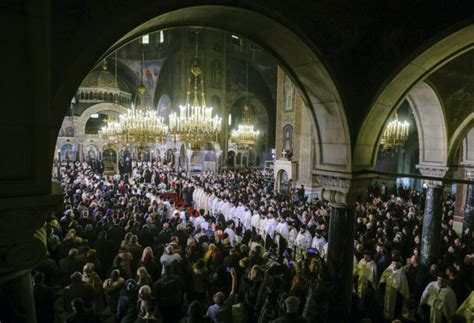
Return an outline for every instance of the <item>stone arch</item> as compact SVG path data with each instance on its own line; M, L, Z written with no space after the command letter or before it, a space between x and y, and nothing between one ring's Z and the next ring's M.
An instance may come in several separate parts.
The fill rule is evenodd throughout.
M474 132L471 130L474 126L474 111L459 125L452 136L449 141L448 150L448 161L452 164L456 157L456 153L459 147L464 140L468 145L470 137L466 139L467 135L469 135ZM466 160L466 157L469 152L468 150L469 146L465 147L463 159ZM474 140L474 136L473 137Z
M335 171L347 171L351 169L350 134L344 107L334 80L326 66L316 54L317 49L301 31L296 32L267 16L248 9L218 5L207 5L188 7L177 5L172 9L150 4L131 15L127 15L127 21L120 25L120 28L111 28L102 32L101 37L90 37L91 46L84 47L77 55L77 59L69 65L64 74L63 86L54 94L53 104L59 125L64 113L64 107L87 73L87 69L109 55L115 50L133 39L155 30L183 26L202 26L221 29L246 38L258 44L277 59L280 64L290 76L299 90L306 105L310 109L316 129L317 168ZM112 14L120 14L119 9ZM100 58L96 53L104 53ZM86 33L90 32L84 27ZM124 36L124 30L128 31Z
M419 145L419 164L428 165L446 166L448 157L448 145L446 121L443 108L440 100L431 86L424 82L420 82L413 87L409 93L407 99L410 104L415 116Z
M462 163L470 165L474 165L474 128L471 127L463 141L463 148L464 146L463 153L463 159Z
M92 115L97 113L101 113L109 115L114 116L127 112L127 108L123 107L123 106L111 103L101 103L90 106L82 113L79 118L78 130L83 134L85 134L85 130L87 122Z
M281 193L285 193L288 191L290 182L290 178L287 171L283 169L279 169L276 175L276 191Z
M383 87L378 91L378 95L374 99L368 114L364 120L355 143L353 158L353 170L372 169L375 164L377 156L378 146L386 121L396 110L410 93L413 88L424 80L431 74L453 59L461 55L470 50L474 47L474 25L470 25L439 40L430 47L401 67L398 73L384 83ZM449 152L452 145L448 145ZM451 160L448 156L447 161Z

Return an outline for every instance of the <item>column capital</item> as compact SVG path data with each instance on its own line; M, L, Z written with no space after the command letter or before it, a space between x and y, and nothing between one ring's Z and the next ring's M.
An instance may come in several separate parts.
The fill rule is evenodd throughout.
M440 179L444 178L448 171L449 171L449 167L443 166L427 165L421 164L416 165L416 167L423 176L436 177L440 178ZM442 186L442 181L438 181L431 179L429 180L424 180L427 185L432 186Z
M331 206L339 208L346 207L352 207L361 195L366 194L368 186L373 179L373 175L360 175L356 176L346 173L340 173L321 171L316 171L315 175L318 183L323 187L322 194L322 198L330 202Z
M464 177L468 180L474 180L474 167L465 167L464 170L464 174L465 172Z

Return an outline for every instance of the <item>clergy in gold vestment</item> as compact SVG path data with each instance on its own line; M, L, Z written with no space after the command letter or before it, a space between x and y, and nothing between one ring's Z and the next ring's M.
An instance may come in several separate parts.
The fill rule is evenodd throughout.
M456 312L456 315L463 318L465 321L463 322L469 323L474 322L474 291L471 291L470 295L469 296L458 309Z
M383 315L385 320L394 320L396 315L401 314L403 300L409 298L409 288L407 279L399 261L395 257L391 264L383 273L379 282L379 287L381 287L384 283L385 287L379 289L384 290L384 300Z
M377 280L377 269L376 264L371 258L371 252L367 251L364 256L359 262L357 266L356 273L358 279L357 283L357 294L361 299L365 293L366 289L371 286L375 289L376 284Z

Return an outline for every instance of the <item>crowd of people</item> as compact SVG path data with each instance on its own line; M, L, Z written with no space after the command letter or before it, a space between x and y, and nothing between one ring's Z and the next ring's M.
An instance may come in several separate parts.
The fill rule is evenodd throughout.
M159 162L133 161L130 168L121 175L109 176L102 174L102 169L86 163L65 163L57 170L64 193L64 211L60 214L51 214L47 224L47 243L49 258L33 271L33 284L38 322L331 322L334 278L327 266L328 230L331 209L325 201L305 199L304 189L299 189L296 200L275 193L258 168L190 174ZM369 199L356 205L356 233L354 246L352 322L471 322L474 298L474 262L473 233L468 231L460 238L452 227L455 200L448 194L443 203L443 220L440 246L441 256L437 262L424 267L420 262L423 193L398 188L392 192L382 191L376 183L369 188ZM179 199L171 199L161 193L174 191Z

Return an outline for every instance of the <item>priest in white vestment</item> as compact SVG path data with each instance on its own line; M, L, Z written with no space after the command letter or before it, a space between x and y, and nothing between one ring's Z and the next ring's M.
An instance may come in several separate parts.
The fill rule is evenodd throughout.
M423 293L420 301L420 305L427 304L430 308L430 323L440 323L444 320L448 322L452 322L452 318L457 308L457 303L455 294L451 288L447 284L444 273L439 273L436 281L428 284Z
M282 255L286 248L287 248L288 242L289 229L287 224L286 219L281 216L280 215L279 222L275 229L275 241L278 247L278 255Z
M326 244L326 239L322 236L322 232L319 228L318 230L317 228L316 233L312 241L311 247L317 250L320 254L322 251L323 246Z
M309 248L310 248L312 241L312 237L310 233L305 227L301 227L299 232L296 238L296 249L295 260L298 261L302 259L302 256L305 251Z
M403 302L404 300L409 298L409 292L408 281L397 256L394 258L391 264L382 274L379 283L379 287L385 284L383 313L384 319L389 320L395 319L396 315L401 315Z

